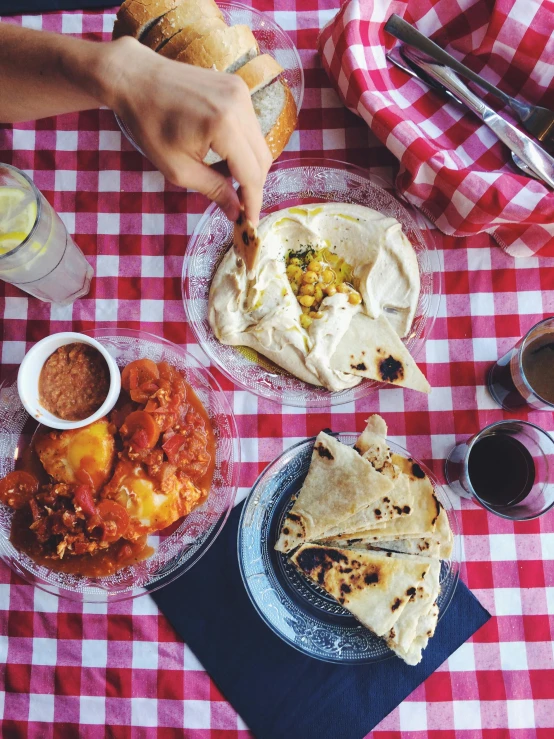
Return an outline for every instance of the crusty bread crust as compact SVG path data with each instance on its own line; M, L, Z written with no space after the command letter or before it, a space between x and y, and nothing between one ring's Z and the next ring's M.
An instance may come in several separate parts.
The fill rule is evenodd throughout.
M268 54L264 54L255 57L235 72L235 74L243 79L249 88L251 94L253 94L274 81L283 71L281 65L272 57Z
M197 22L210 18L223 19L222 14L214 0L188 0L164 15L156 23L144 36L140 41L154 50L158 50L161 45L167 42L176 34Z
M180 4L184 0L125 0L118 11L116 20L114 26L112 38L115 39L125 35L129 35L140 39L141 35L159 18Z
M170 59L177 59L180 53L186 49L196 39L209 34L213 30L227 27L225 23L222 19L214 17L208 17L194 23L181 30L159 49L158 53L163 56Z
M281 112L276 122L265 138L274 160L278 158L287 144L297 124L297 111L295 102L287 83L283 81L275 84L282 84L285 89L285 103Z
M245 25L236 25L222 29L217 29L212 31L205 36L196 39L183 51L176 57L178 61L206 68L212 68L220 71L224 71L235 63L242 56L252 49L258 50L257 42L250 28Z

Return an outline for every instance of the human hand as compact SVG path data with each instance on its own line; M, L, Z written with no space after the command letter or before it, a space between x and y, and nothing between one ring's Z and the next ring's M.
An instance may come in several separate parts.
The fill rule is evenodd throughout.
M230 181L221 174L202 162L210 147L226 161L231 174L238 182L247 217L257 226L262 202L262 190L272 159L254 112L247 86L238 76L192 66L165 59L128 36L111 43L109 62L105 73L109 82L106 102L124 122L143 151L168 180L179 186L200 191L220 206L230 220L238 218L240 205L239 198Z

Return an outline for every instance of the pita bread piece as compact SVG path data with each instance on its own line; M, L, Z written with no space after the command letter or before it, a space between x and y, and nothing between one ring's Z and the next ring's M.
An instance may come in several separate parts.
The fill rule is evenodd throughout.
M432 483L418 464L411 459L407 459L397 454L392 454L392 463L401 469L409 479L410 488L413 494L413 505L411 515L380 524L374 526L373 536L379 539L389 539L402 538L408 536L429 536L434 533L438 516L443 508L435 495ZM371 536L369 529L365 534Z
M391 477L391 479L395 479L399 476L400 471L392 465L390 449L386 440L387 426L383 418L377 414L373 414L366 422L366 427L358 439L354 447L359 453L373 465L376 470Z
M424 392L429 394L431 389L426 378L418 367L400 338L383 314L373 319L363 313L357 313L352 319L350 326L339 343L330 360L331 369Z
M386 636L387 645L400 657L406 661L416 637L424 635L418 632L418 627L423 627L425 617L429 615L438 597L440 590L440 561L431 559L429 569L425 577L415 590L410 600L402 612L399 618ZM417 664L421 659L421 648L410 655L408 664ZM413 660L418 657L417 661Z
M352 533L369 528L376 523L391 520L400 516L411 515L413 503L413 496L407 475L401 475L394 482L394 486L388 494L367 506L354 515L346 519L340 524L326 531L320 538L324 539L346 533Z
M389 633L429 569L430 564L419 558L400 558L392 554L325 547L309 543L302 546L291 558L296 567L333 597L365 626L379 636Z
M392 488L393 484L388 478L378 472L352 448L343 444L333 437L321 431L315 442L308 474L293 506L285 518L275 549L282 552L288 552L307 540L317 539L327 530L366 507L373 501L385 497Z
M330 537L320 541L326 545L338 547L344 547L358 549L365 549L379 551L388 551L405 554L423 556L428 558L441 559L441 545L439 540L435 539L422 537L386 540L380 539L377 540L365 538L366 539L357 538L358 534L354 533L348 538L344 536L340 538L334 537Z
M239 216L234 226L233 239L233 245L237 254L243 261L246 267L248 279L253 279L255 276L255 268L257 264L260 250L260 242L257 234L257 230L253 225L246 217L244 209L241 209Z

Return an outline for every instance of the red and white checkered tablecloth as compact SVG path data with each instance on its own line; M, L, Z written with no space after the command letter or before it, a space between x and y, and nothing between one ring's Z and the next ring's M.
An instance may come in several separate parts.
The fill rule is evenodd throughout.
M184 319L180 287L182 260L187 240L207 202L166 184L159 174L123 140L111 113L104 109L0 129L0 159L27 171L63 219L96 270L90 294L71 307L50 307L0 282L2 375L16 367L31 344L51 332L107 326L140 328L160 334L203 357ZM192 739L232 739L250 736L244 724L148 596L107 607L80 606L30 587L0 562L0 732L3 737L186 737ZM360 402L326 411L281 408L238 389L212 368L235 410L242 446L241 498L246 494L260 470L287 446L326 427L341 430L360 430L369 412L384 414L392 437L425 461L442 477L442 462L452 445L505 414L489 399L484 386L486 368L537 320L554 313L554 257L542 255L513 261L483 234L466 240L436 235L444 270L444 298L421 364L434 389L429 397L395 388L385 389ZM474 739L553 739L554 731L554 511L537 521L515 524L493 517L467 500L458 502L464 554L462 577L494 617L371 733L375 739ZM281 0L277 12L268 0L256 0L256 7L269 13L295 39L306 73L306 94L299 125L284 156L323 155L352 162L392 179L396 161L359 120L344 109L328 83L315 52L318 31L336 12L335 0ZM8 19L28 25L107 41L113 24L114 13L76 12ZM553 414L534 412L521 415L552 431Z

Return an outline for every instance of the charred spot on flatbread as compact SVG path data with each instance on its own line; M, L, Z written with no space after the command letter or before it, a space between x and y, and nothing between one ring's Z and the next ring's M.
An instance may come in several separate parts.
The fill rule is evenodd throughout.
M404 374L404 367L402 363L391 355L378 362L378 372L381 379L386 382L395 383L403 380Z
M419 479L423 479L425 478L425 474L423 470L421 468L419 464L413 462L412 467L412 473L415 477Z
M434 526L440 514L442 507L441 503L440 503L433 491L432 496L433 497L436 507L436 516L433 518L432 522L432 526Z
M361 371L367 371L367 367L365 363L361 362L356 364L351 364L351 369Z
M372 571L374 572L367 573L364 577L364 582L368 585L375 584L379 582L379 575L378 571Z
M393 611L396 611L400 606L402 603L401 599L397 597L391 607L392 612Z
M374 512L376 517L379 518L382 516L381 510L376 508Z
M324 446L324 444L320 442L321 443L317 444L315 448L320 457L331 460L335 459L331 452L328 448Z
M409 515L411 511L411 509L409 505L405 505L402 510L404 514Z
M333 567L333 563L348 562L348 558L343 554L335 549L319 547L315 548L306 548L298 554L297 564L302 571L308 575L317 573L317 579L319 584L323 584L326 572Z
M416 593L416 589L415 587L411 587L406 591L406 595L410 596L408 597L413 597Z
M241 237L243 242L247 247L249 243L249 239L248 234L246 230L244 230L241 233Z

